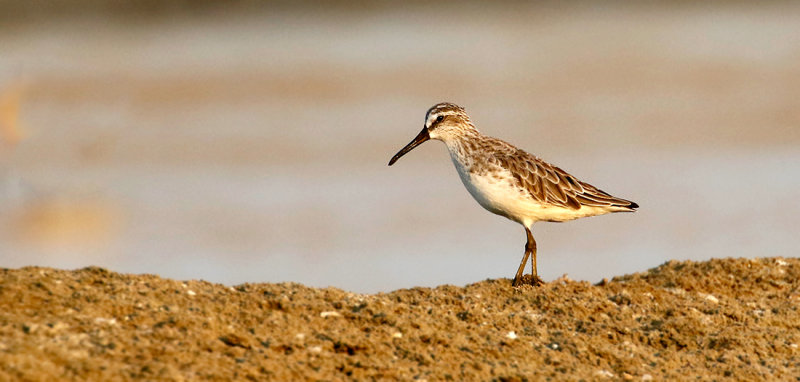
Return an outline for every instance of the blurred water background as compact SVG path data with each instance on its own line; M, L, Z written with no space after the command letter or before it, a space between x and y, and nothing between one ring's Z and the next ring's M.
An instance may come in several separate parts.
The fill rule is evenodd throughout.
M368 292L513 276L526 240L522 226L482 210L463 188L442 143L428 142L388 168L388 159L420 131L426 109L439 100L464 105L481 131L511 142L611 193L640 203L640 211L555 224L542 222L533 230L539 246L539 271L547 281L563 275L591 281L646 269L670 259L725 257L797 256L800 177L800 2L667 2L485 3L281 3L139 2L0 2L0 267L36 265L70 268L98 265L112 270L227 283L291 281Z

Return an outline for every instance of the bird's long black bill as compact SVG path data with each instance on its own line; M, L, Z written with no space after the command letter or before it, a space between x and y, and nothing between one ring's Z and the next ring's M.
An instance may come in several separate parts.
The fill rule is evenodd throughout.
M388 164L390 166L394 164L398 159L416 147L431 138L426 128L423 128L421 132L408 144L392 157Z

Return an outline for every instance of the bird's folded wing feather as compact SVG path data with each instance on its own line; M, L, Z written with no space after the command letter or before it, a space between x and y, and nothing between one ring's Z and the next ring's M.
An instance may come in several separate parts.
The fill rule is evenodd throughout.
M495 152L495 159L510 171L520 187L524 189L536 200L540 203L577 210L582 206L609 207L624 207L633 208L635 204L627 200L615 197L587 183L580 181L565 171L542 160L520 149L516 149L515 152Z

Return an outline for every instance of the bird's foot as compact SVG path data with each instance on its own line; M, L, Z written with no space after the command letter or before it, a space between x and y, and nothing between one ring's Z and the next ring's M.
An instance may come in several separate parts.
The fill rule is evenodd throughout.
M520 287L524 285L530 285L536 287L544 285L545 283L538 275L534 276L529 274L527 274L515 279L512 282L512 286L516 288L516 287Z

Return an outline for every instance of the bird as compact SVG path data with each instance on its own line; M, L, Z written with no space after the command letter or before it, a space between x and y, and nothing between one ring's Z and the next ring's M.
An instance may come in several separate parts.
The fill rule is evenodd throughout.
M614 196L578 179L565 171L503 140L485 135L478 131L463 107L449 102L441 102L428 109L422 130L415 138L392 157L388 165L392 166L400 158L427 140L439 140L445 144L462 183L475 200L486 210L521 224L525 229L527 238L524 255L512 282L513 287L524 286L523 275L527 260L530 256L532 270L530 284L536 287L545 283L538 275L537 262L537 245L531 232L533 224L539 222L563 222L581 218L616 212L633 212L639 207L637 203Z

